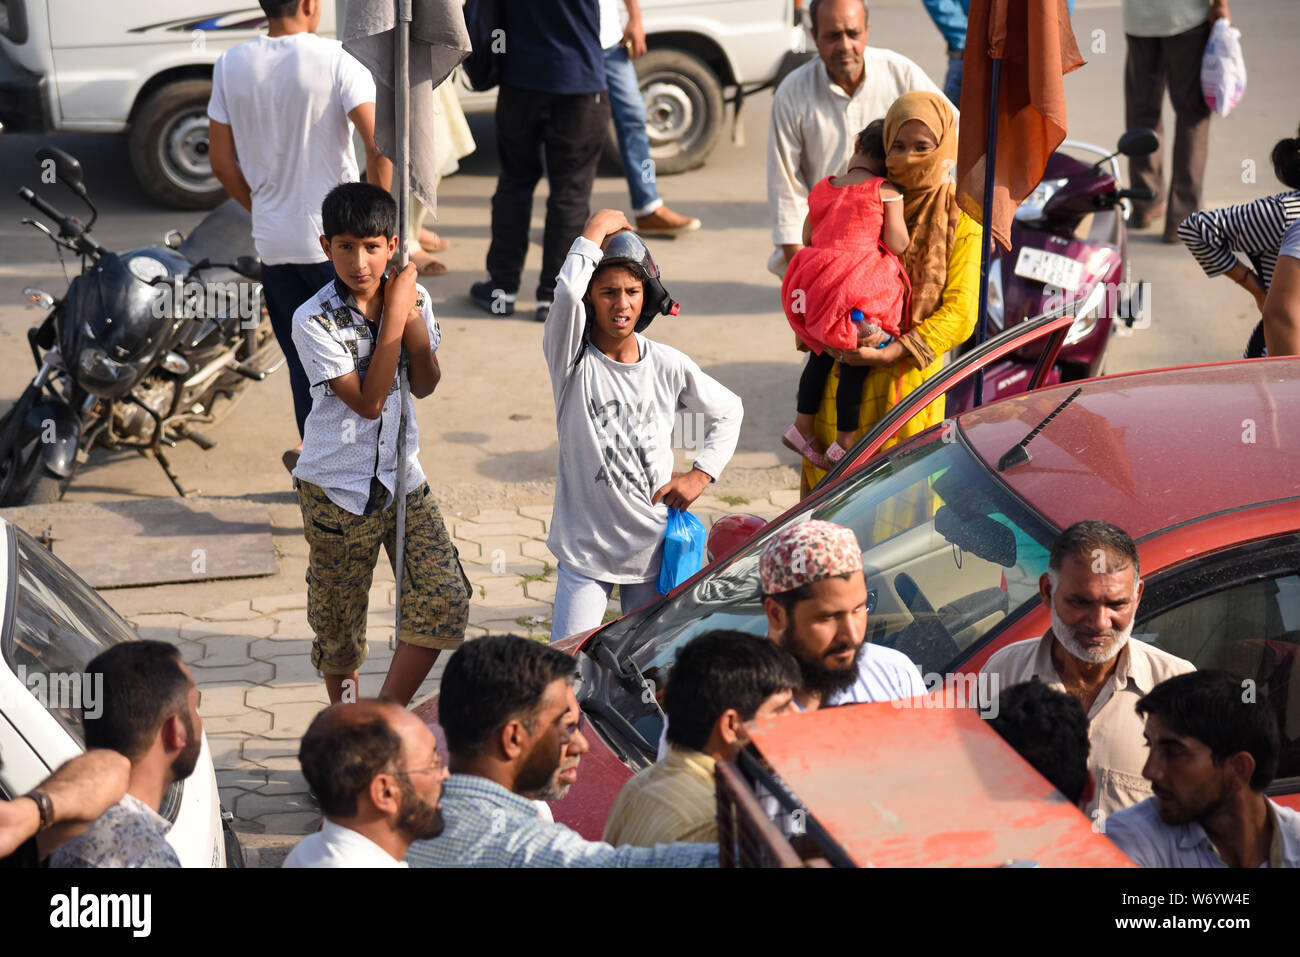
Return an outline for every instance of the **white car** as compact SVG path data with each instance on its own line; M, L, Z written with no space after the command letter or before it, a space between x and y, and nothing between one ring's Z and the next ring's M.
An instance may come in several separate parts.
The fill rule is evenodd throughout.
M80 717L81 707L95 708L100 694L85 674L87 663L111 644L138 639L131 626L80 578L39 543L12 524L0 519L0 758L0 795L9 800L34 788L56 768L85 749ZM242 854L226 814L222 812L211 755L205 734L198 762L191 776L168 789L160 813L173 824L167 837L184 867L243 866Z
M213 64L223 51L265 30L265 16L251 0L229 0L222 10L213 0L123 0L95 4L80 0L0 0L0 123L7 132L47 133L67 131L128 134L131 163L142 188L162 204L183 208L214 208L226 194L212 173L208 153L208 104ZM660 175L701 166L724 128L724 90L729 101L775 83L810 56L802 0L640 0L649 51L635 63L647 107L651 154ZM458 87L466 113L491 112L496 92L474 93L460 79ZM334 37L345 0L325 1L319 34ZM617 146L611 125L607 150L616 158Z

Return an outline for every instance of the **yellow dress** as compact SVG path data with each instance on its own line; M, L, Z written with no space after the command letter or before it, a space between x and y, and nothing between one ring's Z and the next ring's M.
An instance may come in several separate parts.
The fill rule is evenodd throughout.
M915 327L938 358L925 369L918 369L907 354L887 368L873 369L865 381L856 441L900 401L942 367L946 353L970 337L977 323L981 227L963 211L955 231L947 278L940 306L926 319ZM815 436L823 447L829 447L836 437L836 414L835 397L839 379L837 362L829 378L815 422ZM941 422L945 413L945 399L941 397L913 417L884 448L888 448ZM819 483L826 473L804 460L802 480L805 492Z

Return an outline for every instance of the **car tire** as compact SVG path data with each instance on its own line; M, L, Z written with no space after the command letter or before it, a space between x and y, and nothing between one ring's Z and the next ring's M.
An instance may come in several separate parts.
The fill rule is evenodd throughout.
M692 54L670 49L652 49L634 62L647 114L647 131L650 137L650 153L657 175L671 175L701 167L717 143L724 122L724 107L721 83L709 66ZM616 132L611 121L607 134L605 156L615 167L622 168Z
M210 80L188 79L170 83L151 93L138 109L129 134L129 152L132 168L143 190L162 205L181 209L211 209L227 198L225 190L213 174L210 168L207 107L212 85Z

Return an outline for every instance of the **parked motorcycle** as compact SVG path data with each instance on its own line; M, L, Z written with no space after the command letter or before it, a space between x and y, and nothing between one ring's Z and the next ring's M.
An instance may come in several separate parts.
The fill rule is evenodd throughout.
M1049 383L1094 377L1103 374L1106 347L1115 324L1141 328L1149 324L1151 304L1148 285L1132 280L1125 225L1130 213L1129 199L1152 200L1155 194L1147 188L1123 188L1116 155L1145 156L1158 149L1158 136L1150 129L1134 129L1122 134L1114 151L1068 138L1049 160L1042 180L1016 211L1011 230L1011 249L1005 253L995 246L989 278L988 336L1063 305L1077 315L1048 379ZM984 401L988 402L1024 391L1042 349L1031 345L990 366L984 377ZM973 406L973 387L955 391L949 400L950 414ZM1102 157L1092 165L1070 156L1067 149Z
M215 423L250 381L260 381L284 364L259 295L261 266L252 244L250 214L232 200L212 211L187 238L173 229L161 245L118 254L107 249L90 234L98 213L86 190L80 162L61 150L45 147L36 152L37 159L91 208L88 224L65 214L24 186L18 196L55 222L55 229L33 219L22 220L54 241L62 261L65 248L79 255L82 267L61 300L35 287L23 291L31 302L50 311L42 323L27 332L38 372L0 423L0 506L54 502L61 498L78 466L96 444L111 449L134 448L156 459L179 494L187 495L164 450L187 438L207 450L216 443L195 426Z

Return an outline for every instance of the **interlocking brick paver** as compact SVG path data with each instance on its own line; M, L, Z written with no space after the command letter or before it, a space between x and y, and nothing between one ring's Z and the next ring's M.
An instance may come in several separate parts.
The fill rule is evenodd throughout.
M294 794L299 795L308 794L310 789L305 779L300 771L266 771L267 780L256 789L258 793L269 796Z
M558 583L552 578L548 580L535 580L526 582L524 586L524 595L531 600L553 604Z
M270 687L259 687L251 688L244 694L248 707L266 710L274 713L281 704L297 702L319 702L323 704L327 702L327 696L323 682L318 679L310 683L285 683Z
M232 810L241 817L255 819L262 815L312 811L314 807L306 791L298 793L291 793L279 795L271 795L259 792L249 792L239 795Z
M209 684L224 684L237 681L251 681L255 683L265 683L273 677L274 670L270 664L252 659L248 664L213 667L204 667L201 660L188 666L196 682L201 688Z
M263 615L272 615L279 612L297 609L305 609L307 605L307 597L305 590L301 593L275 596L258 597L251 600L252 609Z
M523 556L548 564L553 568L557 567L558 561L543 541L534 540L530 539L521 543L520 548Z
M245 762L246 768L253 769L263 765L271 759L290 758L294 760L296 769L296 757L298 750L298 742L293 741L273 740L258 737L245 739L241 751L241 757Z
M192 621L189 617L181 614L173 613L149 613L135 616L132 622L142 638L157 640L176 640L180 625Z
M248 654L248 649L252 639L245 637L210 636L195 641L203 646L204 654L201 660L196 663L201 667L208 668L251 664L253 660Z
M212 636L225 637L229 636L251 638L266 638L274 631L275 621L269 618L258 619L230 621L215 621L193 620L182 623L179 632L181 639L196 640Z
M233 788L248 792L255 791L267 784L269 779L267 770L257 768L250 768L237 770L224 770L216 772L217 784L222 788Z
M205 612L203 616L206 620L215 621L232 620L248 620L260 617L259 613L252 609L250 600L244 599Z
M800 498L798 489L790 489L788 490L774 490L769 493L768 498L772 505L784 512L798 503Z
M270 660L280 656L293 655L309 655L311 638L280 638L273 636L269 638L255 640L250 643L248 653L250 657L255 659Z
M245 701L245 695L248 690L259 687L249 682L238 682L222 687L211 687L203 689L199 711L205 722L210 718L240 714L246 712L249 708Z
M550 505L527 505L519 507L518 511L521 515L536 519L542 522L544 527L544 531L549 532L553 509Z
M207 734L208 743L215 770L229 770L253 767L253 763L240 753L246 736L241 734L222 736Z
M201 659L205 651L204 647L198 642L177 642L177 647L180 652L182 660L186 665L192 665ZM148 638L149 636L141 634L141 638Z
M269 729L272 723L272 715L264 711L248 710L241 714L235 715L207 717L203 719L205 732L216 734L227 734L239 732L250 734L260 734Z
M295 701L278 704L274 710L274 720L273 727L262 734L269 738L291 738L297 741L304 734L311 721L322 708L325 703L316 701L300 702ZM322 694L324 689L322 684Z
M321 815L316 811L305 812L265 814L256 820L260 833L272 833L301 836L305 836L315 830L320 825Z

